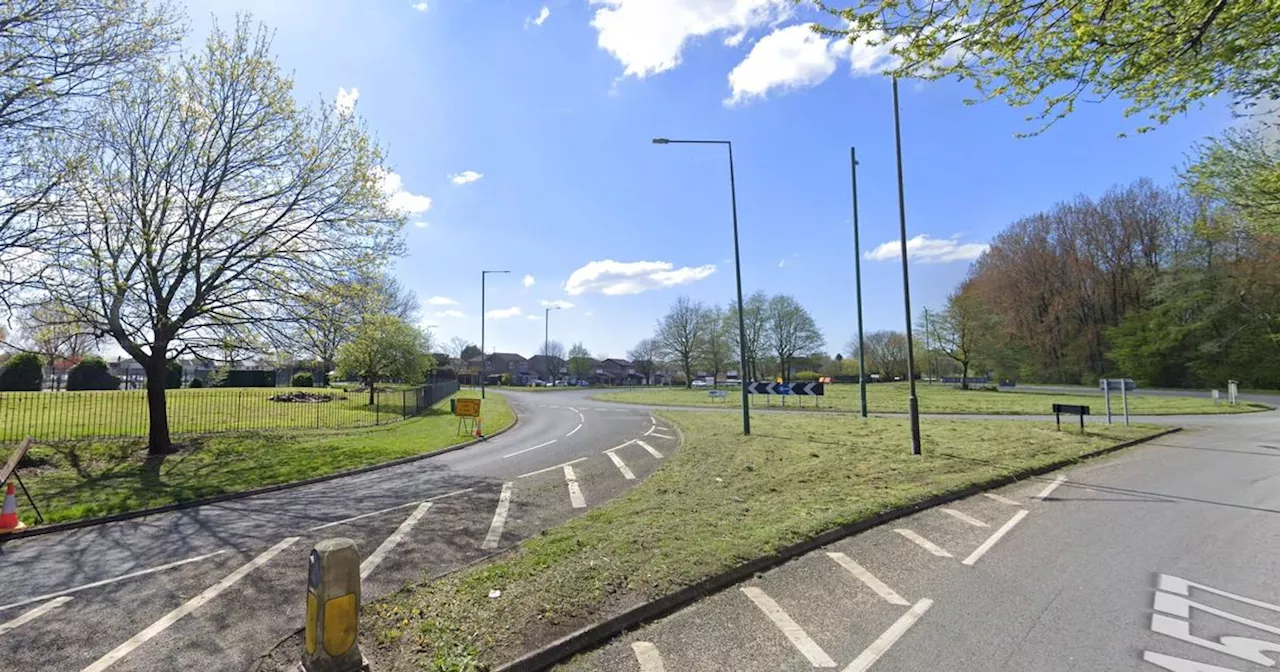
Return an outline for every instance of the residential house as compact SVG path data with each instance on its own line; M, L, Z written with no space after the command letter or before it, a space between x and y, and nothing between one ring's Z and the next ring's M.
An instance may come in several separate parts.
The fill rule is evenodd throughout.
M597 383L609 385L638 385L644 383L644 376L638 373L634 365L629 360L614 358L608 358L601 361L597 369Z
M528 359L529 371L534 374L537 378L547 382L564 379L568 375L567 363L563 358L540 355L536 355Z
M502 374L509 374L512 385L524 386L530 384L536 376L532 371L529 364L529 360L518 354L512 353L491 353L485 357L484 366L487 384L496 384L501 378Z

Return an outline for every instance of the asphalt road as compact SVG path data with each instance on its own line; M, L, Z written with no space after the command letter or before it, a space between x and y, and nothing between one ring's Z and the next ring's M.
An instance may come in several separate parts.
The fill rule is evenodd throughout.
M261 654L302 625L308 553L316 541L337 535L355 539L367 570L363 596L368 600L424 577L436 576L495 552L611 498L652 473L677 444L675 431L663 432L645 409L618 407L576 408L569 397L527 393L507 393L521 420L515 428L484 443L414 463L299 488L142 518L8 542L0 546L0 670L109 670L244 670ZM498 525L502 490L508 490L507 514Z
M1043 671L1173 670L1177 672L1249 672L1280 663L1280 420L1280 412L1206 418L1201 426L1056 474L1052 474L911 516L820 549L628 634L561 667L565 670L617 672L785 672L820 669L918 672L922 670Z

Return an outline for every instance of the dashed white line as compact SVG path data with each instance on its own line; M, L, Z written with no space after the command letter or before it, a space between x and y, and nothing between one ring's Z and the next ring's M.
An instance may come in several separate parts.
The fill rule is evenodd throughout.
M836 667L836 664L806 632L770 597L757 587L742 587L741 591L777 626L798 651L808 659L812 666L821 668Z
M586 508L585 499L578 484L575 473L572 466L564 465L563 468L565 478L568 488L571 504L573 508Z
M573 430L566 434L566 438L573 435L574 434L582 428L583 424L581 422L580 424L576 426Z
M517 478L524 478L556 470L566 466L578 463L586 460L586 457L582 457L565 463L559 464L541 469L518 476Z
M884 632L855 659L842 672L864 672L880 659L932 605L933 601L927 597L919 601Z
M665 672L663 661L655 645L649 642L638 641L632 643L632 648L639 665L641 672Z
M940 557L954 557L949 552L945 550L911 530L902 528L893 530L897 533L910 540L928 551L934 555Z
M451 492L421 500L411 502L331 522L311 527L306 531L315 531L338 525L347 523L365 518L379 515L400 509L418 505L424 502L430 502L474 491L474 487L460 490Z
M1035 499L1043 500L1049 497L1050 494L1066 480L1066 475L1059 475L1056 479L1045 487L1040 493L1035 496Z
M251 572L269 561L282 551L298 541L299 537L287 537L257 556L193 598L184 603L83 669L82 672L102 672L144 643L158 635L182 618L191 613L238 582Z
M490 528L482 545L481 549L490 550L496 548L500 540L508 513L513 486L513 482L508 482L503 485L496 510Z
M828 556L847 570L889 603L901 606L909 606L910 603L860 565L855 562L844 553L836 552L827 552Z
M966 558L961 563L972 566L979 559L1020 521L1030 512L1024 509L1019 511L1007 522L995 532Z
M640 440L636 440L636 443L642 447L654 457L658 459L662 459L664 457L661 453L645 442Z
M0 625L0 634L4 634L51 611L73 599L71 596L62 596L49 601L24 613L16 618Z
M995 501L1013 506L1018 506L1019 504L1017 501L996 493L983 493L983 495Z
M365 579L382 561L388 552L396 547L431 507L431 502L424 502L417 507L385 541L369 556L360 564L360 579Z
M512 457L534 450L556 443L558 440L554 439L544 443L528 448L517 451L509 454L503 455L503 459Z
M200 561L225 553L225 549L210 553L122 575L118 577L103 580L31 598L0 606L0 611L22 606L81 591L128 579L137 577Z
M986 528L990 525L982 521L957 510L947 508L943 508L942 511L972 526Z
M577 411L578 415L579 415L580 423L585 423L585 417L581 411Z
M622 459L613 451L606 451L606 453L618 469L627 480L634 480L635 476Z

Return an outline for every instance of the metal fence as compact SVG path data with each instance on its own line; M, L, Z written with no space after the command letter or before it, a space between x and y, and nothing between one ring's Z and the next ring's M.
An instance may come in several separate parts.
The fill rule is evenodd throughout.
M170 433L176 435L244 431L339 429L381 425L420 415L458 391L457 381L446 381L414 388L376 391L371 405L368 391L346 391L334 388L234 388L170 389L166 395ZM29 435L42 442L92 438L122 438L145 437L149 430L149 409L144 390L119 390L109 391L0 393L0 443L15 443Z

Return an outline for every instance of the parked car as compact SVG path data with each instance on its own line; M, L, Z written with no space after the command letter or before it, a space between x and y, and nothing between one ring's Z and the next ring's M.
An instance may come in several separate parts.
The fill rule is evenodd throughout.
M710 384L704 380L695 380L690 384L694 387L706 387Z

